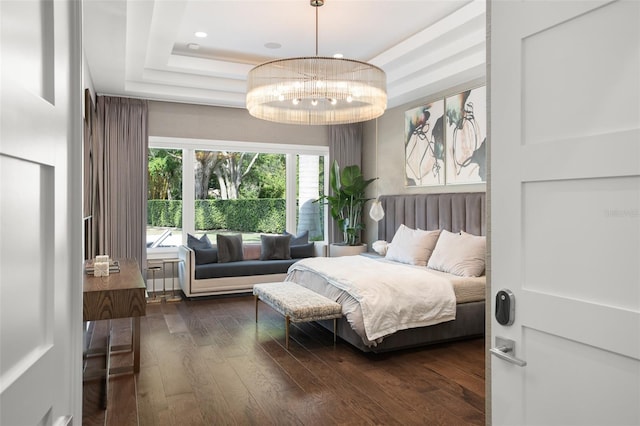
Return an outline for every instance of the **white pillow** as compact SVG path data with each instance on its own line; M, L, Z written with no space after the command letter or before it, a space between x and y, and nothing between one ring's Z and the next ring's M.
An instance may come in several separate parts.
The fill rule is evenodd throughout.
M440 230L429 231L417 230L408 227L403 224L400 225L387 249L386 259L413 265L426 266L435 246L440 234Z
M378 240L372 243L372 249L377 253L382 256L385 256L387 252L389 244L386 241L382 240Z
M453 274L460 276L471 277L477 277L483 275L485 269L486 247L486 237L482 236L476 236L463 232L455 234L443 229L432 255L429 260L427 266L432 269Z

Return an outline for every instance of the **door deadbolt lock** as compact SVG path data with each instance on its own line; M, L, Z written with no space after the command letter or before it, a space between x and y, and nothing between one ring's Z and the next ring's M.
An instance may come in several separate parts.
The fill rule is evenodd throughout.
M515 299L514 295L509 289L504 289L497 292L496 296L495 305L495 317L499 324L509 326L513 324L515 319Z

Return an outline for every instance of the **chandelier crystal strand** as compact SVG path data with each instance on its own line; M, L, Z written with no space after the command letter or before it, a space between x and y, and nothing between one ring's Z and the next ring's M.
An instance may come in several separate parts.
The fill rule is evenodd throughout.
M316 56L279 59L260 64L250 71L247 80L247 90L246 105L250 114L258 118L279 123L316 125L333 124L344 124L370 120L378 117L384 113L387 104L386 83L386 76L383 70L366 62L350 59L317 56L318 49L317 24L318 7L324 3L320 0L311 0L311 5L316 7Z

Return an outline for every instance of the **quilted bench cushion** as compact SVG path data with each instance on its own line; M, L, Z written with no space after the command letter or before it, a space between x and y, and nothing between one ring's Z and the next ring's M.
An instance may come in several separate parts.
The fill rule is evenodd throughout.
M277 282L275 283L266 283L254 285L253 294L261 300L283 315L288 316L292 322L300 322L315 321L342 317L341 305L325 297L295 283L291 282Z

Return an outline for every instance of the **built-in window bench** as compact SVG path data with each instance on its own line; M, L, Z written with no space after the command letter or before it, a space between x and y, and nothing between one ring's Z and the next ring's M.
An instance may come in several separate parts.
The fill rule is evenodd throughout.
M196 251L185 245L179 246L178 251L179 264L178 271L180 286L186 297L194 297L223 294L246 293L252 292L254 284L261 283L283 281L286 276L289 266L304 257L319 256L326 256L326 244L322 242L315 242L298 255L296 250L292 246L291 259L265 260L260 260L260 244L243 244L243 251L244 255L243 260L231 262L204 262L201 256L196 256Z

